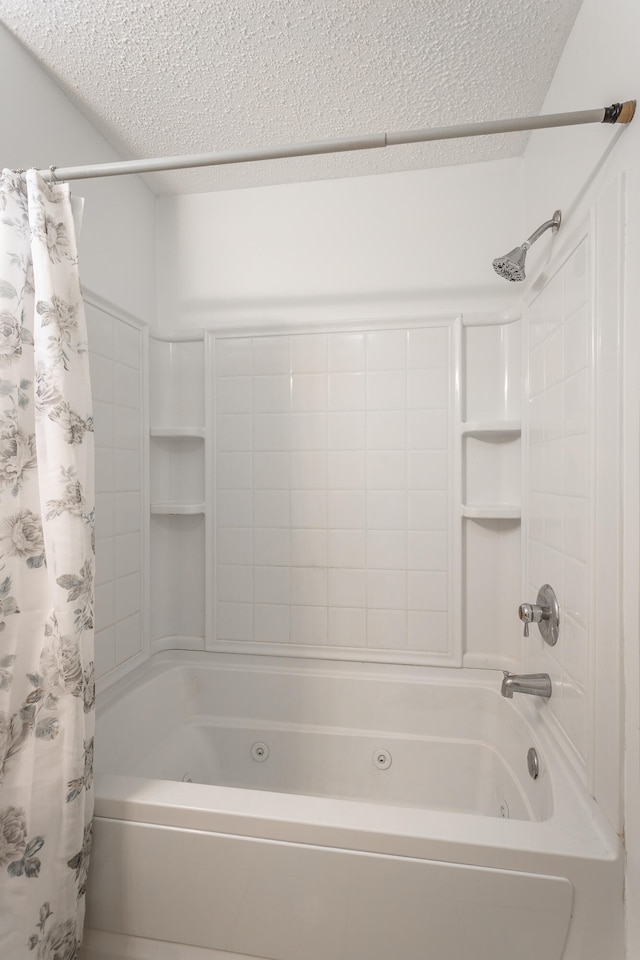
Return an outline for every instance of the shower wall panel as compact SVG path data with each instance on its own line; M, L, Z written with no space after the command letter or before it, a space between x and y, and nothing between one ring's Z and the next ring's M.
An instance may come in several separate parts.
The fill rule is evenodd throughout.
M215 339L216 622L214 647L246 649L247 643L276 651L284 645L328 655L330 650L356 651L370 659L411 659L438 663L459 662L459 639L451 614L452 459L456 364L455 321L442 320L419 326Z
M535 601L538 588L549 582L557 593L561 614L557 646L544 644L536 627L523 642L525 670L549 672L554 689L543 714L556 728L586 785L618 832L623 828L620 803L621 735L621 583L620 564L622 536L620 495L621 447L621 380L620 376L621 272L624 231L624 183L616 180L605 190L591 212L589 221L572 239L568 235L564 249L535 286L529 310L526 511L524 600Z
M143 360L142 329L103 307L87 302L86 307L94 415L96 458L96 620L95 653L97 677L103 682L137 664L144 657L145 645L143 626L143 450Z
M588 301L587 244L584 240L531 305L529 331L529 461L528 474L529 508L527 547L528 551L528 599L534 600L540 586L547 581L553 586L562 607L562 635L556 648L543 649L537 629L532 631L530 657L542 654L552 677L555 692L548 705L573 745L583 765L587 763L589 734L588 697L590 686L590 588L588 572L590 535L590 499L592 495L590 459L593 425L590 399L591 379L591 311Z

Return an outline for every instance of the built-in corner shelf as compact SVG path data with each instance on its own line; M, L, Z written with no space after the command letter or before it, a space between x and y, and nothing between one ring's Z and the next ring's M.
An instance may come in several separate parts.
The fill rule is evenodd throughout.
M482 421L474 422L470 421L461 423L461 432L462 436L467 436L486 440L515 439L521 435L521 422L518 420L507 420L501 421L497 420L495 421Z
M197 438L204 439L205 435L205 429L200 427L190 427L178 428L168 427L164 428L156 427L152 427L149 435L153 438L173 438L177 439L182 438Z
M493 519L500 520L519 520L521 517L521 510L520 506L508 504L499 504L495 505L462 505L462 516L465 518L479 520L489 520Z
M201 516L205 515L204 490L204 448L205 430L202 426L152 426L150 430L151 443L151 495L150 514L157 516Z
M207 445L209 437L205 426L208 414L205 399L207 353L201 332L193 335L169 334L149 337L150 366L149 375L151 423L149 433L150 589L150 636L152 652L171 649L204 649L206 590L207 522Z
M461 517L473 520L521 520L521 507L508 500L518 500L517 477L519 469L519 441L521 434L521 420L469 420L460 424L460 433L463 443L463 462L464 468L463 497L475 500L475 504L462 504Z
M165 502L159 502L150 504L150 511L152 515L201 515L205 513L205 503L187 503Z

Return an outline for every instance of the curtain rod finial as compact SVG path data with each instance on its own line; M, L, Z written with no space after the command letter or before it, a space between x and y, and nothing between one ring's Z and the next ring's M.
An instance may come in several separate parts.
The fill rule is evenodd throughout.
M629 123L634 118L636 107L636 100L630 100L625 102L622 104L622 108L618 122L621 123Z
M630 123L634 116L636 107L636 100L630 100L620 103L615 103L610 106L605 108L602 123L607 123L611 124L620 123L626 124Z

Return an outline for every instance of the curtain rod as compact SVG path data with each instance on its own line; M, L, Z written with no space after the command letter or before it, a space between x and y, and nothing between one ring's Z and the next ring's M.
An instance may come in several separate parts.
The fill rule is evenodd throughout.
M471 137L592 123L629 123L634 116L636 101L630 100L603 108L530 117L429 128L308 142L151 159L114 162L73 167L58 167L53 165L47 170L39 170L45 180L64 181L101 177L137 174L248 162L379 148L395 145Z

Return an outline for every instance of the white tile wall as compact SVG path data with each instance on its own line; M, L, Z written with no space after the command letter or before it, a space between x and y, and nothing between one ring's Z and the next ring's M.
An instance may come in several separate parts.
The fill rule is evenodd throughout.
M529 599L534 600L541 584L550 582L557 594L561 610L560 640L554 649L543 644L534 628L526 645L528 668L547 670L552 677L553 691L549 706L585 764L588 758L588 708L592 635L589 622L591 557L589 548L593 493L590 481L590 452L593 442L593 420L590 402L592 325L588 297L589 290L586 240L584 240L531 306L529 324L530 380L529 384L528 511L527 559Z
M449 324L415 328L218 339L215 352L217 642L237 641L313 646L328 655L330 647L403 651L438 657L449 650L448 611L449 457L452 378Z
M97 676L101 679L143 651L142 625L142 467L143 433L141 400L142 386L141 330L88 303L86 308L95 417L96 475L96 616L95 655Z

